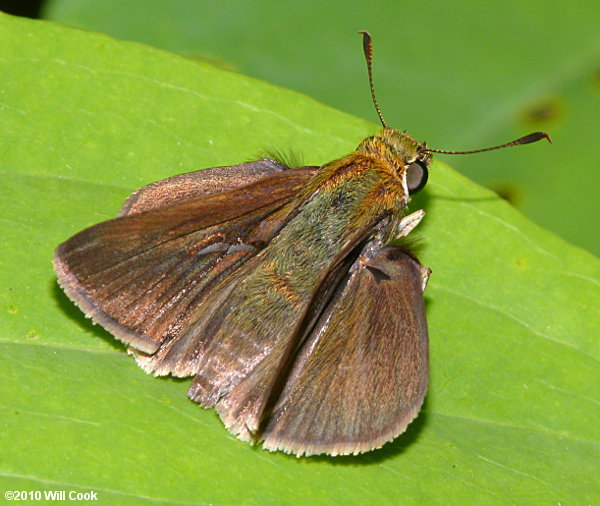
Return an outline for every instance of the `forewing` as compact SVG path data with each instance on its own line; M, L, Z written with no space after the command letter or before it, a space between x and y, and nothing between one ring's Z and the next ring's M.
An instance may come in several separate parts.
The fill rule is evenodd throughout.
M289 168L273 160L267 158L237 165L210 168L179 175L158 181L137 190L126 200L121 209L119 216L137 213L172 205L176 202L220 192L232 190L239 187L256 181L266 176L290 169Z
M305 167L276 173L230 191L215 193L202 197L181 199L170 205L124 216L91 227L75 235L57 248L54 263L59 282L69 297L81 307L84 312L124 342L145 353L154 353L164 341L174 338L189 324L188 319L207 291L227 277L264 247L285 223L287 213L293 212L290 203L300 188L316 171L316 167Z
M428 380L428 339L422 291L429 272L401 248L388 246L380 249L367 246L332 298L298 353L286 383L269 417L264 422L261 435L265 448L299 454L356 454L379 447L402 433L418 413L426 392Z

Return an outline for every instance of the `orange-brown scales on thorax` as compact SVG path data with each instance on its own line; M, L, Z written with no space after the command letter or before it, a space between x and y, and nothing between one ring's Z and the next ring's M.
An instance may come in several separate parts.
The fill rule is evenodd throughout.
M405 133L390 129L384 129L378 135L364 139L354 152L341 159L329 163L323 166L304 188L300 198L307 199L317 190L324 193L337 192L349 198L360 192L360 197L356 202L351 222L355 225L367 224L374 216L381 216L385 214L399 215L404 210L409 199L406 180L406 172L409 165L417 159L429 167L431 160L430 154L422 152L423 145Z

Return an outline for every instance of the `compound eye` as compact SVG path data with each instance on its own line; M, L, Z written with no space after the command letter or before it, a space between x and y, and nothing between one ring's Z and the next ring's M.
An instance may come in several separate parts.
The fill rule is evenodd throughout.
M409 165L407 170L406 177L407 185L410 195L415 194L423 188L427 182L428 178L428 169L422 162L416 161Z

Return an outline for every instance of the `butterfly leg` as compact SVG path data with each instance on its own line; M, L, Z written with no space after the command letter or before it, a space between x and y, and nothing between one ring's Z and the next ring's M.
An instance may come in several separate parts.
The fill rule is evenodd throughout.
M425 211L421 210L418 210L406 216L401 219L398 225L397 232L397 237L405 237L418 225L425 215Z

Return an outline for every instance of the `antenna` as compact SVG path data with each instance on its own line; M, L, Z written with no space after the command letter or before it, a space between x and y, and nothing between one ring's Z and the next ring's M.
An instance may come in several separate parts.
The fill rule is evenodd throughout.
M544 132L535 132L506 143L490 147L479 149L463 151L444 150L428 148L424 145L420 151L423 152L432 152L446 154L468 154L477 153L536 142L544 138L552 143L550 136ZM370 88L372 99L383 128L388 128L381 111L375 95L372 67L373 47L372 39L368 31L362 30L357 33L363 34L363 47L365 58L367 65Z
M551 143L553 143L549 135L543 132L535 132L522 137L507 143L490 147L479 149L463 151L441 150L424 147L421 151L429 152L433 152L445 154L469 154L482 152L505 148L508 147L533 143L545 138Z
M373 46L371 37L368 31L362 30L357 33L361 33L363 36L363 45L364 53L367 65L370 88L372 99L378 115L383 127L387 129L388 128L382 114L375 95L373 79L372 66Z

